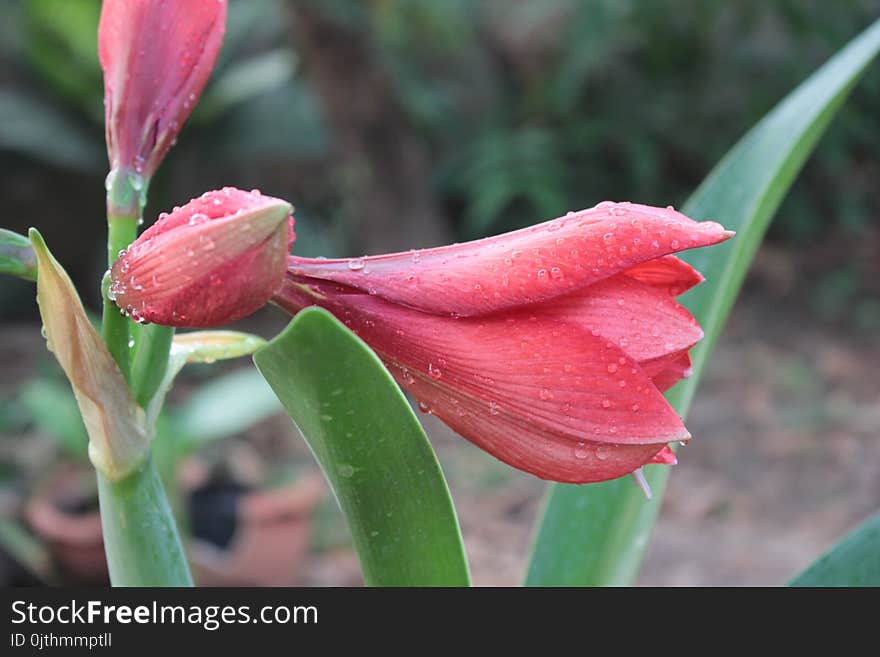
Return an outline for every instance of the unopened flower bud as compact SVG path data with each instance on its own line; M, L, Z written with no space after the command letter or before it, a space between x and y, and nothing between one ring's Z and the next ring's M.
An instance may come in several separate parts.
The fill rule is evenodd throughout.
M205 328L233 322L252 313L264 305L281 285L285 277L287 256L294 238L291 205L283 200L233 188L225 188L207 193L168 214L164 214L125 251L112 266L109 297L136 321L180 327Z

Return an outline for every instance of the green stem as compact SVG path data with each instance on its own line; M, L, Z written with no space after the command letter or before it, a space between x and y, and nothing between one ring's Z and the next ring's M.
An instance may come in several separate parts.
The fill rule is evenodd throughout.
M118 257L119 252L125 249L136 239L138 226L141 216L140 194L136 189L139 177L122 170L115 170L107 178L108 260L108 268L112 266ZM123 316L117 306L108 296L109 278L105 277L102 283L103 310L102 321L102 336L110 352L126 379L130 381L129 355L130 323L127 317Z
M174 334L174 328L156 325L149 325L136 328L134 335L136 344L131 373L131 383L134 396L139 405L146 408L158 389L165 375L167 369L170 350Z
M119 481L112 481L98 471L98 488L105 550L112 586L192 586L192 579L173 513L154 460L148 452L145 463L132 474ZM165 375L173 330L162 327L145 327L132 331L133 324L108 296L109 275L102 283L103 300L102 336L110 352L122 371L138 404L145 408ZM107 182L108 266L112 267L119 254L136 239L145 195L144 181L136 173L125 170L112 171ZM132 338L139 343L130 362Z
M182 543L155 464L149 457L144 466L122 481L112 482L98 472L99 499L105 548L112 586L192 586L192 581Z

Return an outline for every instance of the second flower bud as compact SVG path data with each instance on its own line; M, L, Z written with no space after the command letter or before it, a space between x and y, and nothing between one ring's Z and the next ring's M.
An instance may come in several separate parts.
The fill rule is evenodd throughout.
M228 187L221 190L208 192L167 214L162 213L156 223L142 234L116 261L111 271L110 298L136 321L195 328L211 327L238 320L254 312L266 303L284 280L287 256L294 240L292 206L284 200Z

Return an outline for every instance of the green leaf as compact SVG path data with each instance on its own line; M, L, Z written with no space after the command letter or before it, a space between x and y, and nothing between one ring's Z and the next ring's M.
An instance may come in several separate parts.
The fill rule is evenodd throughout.
M439 465L423 431L406 399L378 358L361 340L323 309L309 308L299 313L284 331L256 354L253 359L305 437L331 485L351 531L366 583L375 586L466 586L470 580L455 510Z
M166 396L178 374L186 364L199 363L213 363L217 361L236 358L251 354L266 343L260 336L234 331L216 330L214 331L195 331L173 335L168 357L168 361L161 381L156 385L156 389L147 407L147 422L152 426L161 411Z
M107 159L101 148L95 145L94 136L83 129L75 119L47 101L33 95L20 92L3 90L0 94L0 151L12 151L27 155L39 161L89 173L99 172Z
M53 577L53 564L51 555L47 547L36 537L27 530L19 523L11 518L0 516L0 549L6 552L22 565L45 582L50 581Z
M834 587L839 586L856 587L880 587L880 514L877 514L849 533L834 547L791 581L788 585L799 587Z
M778 105L727 154L687 202L682 211L696 219L713 219L738 232L736 237L725 244L687 253L684 258L705 274L707 281L683 297L683 302L700 322L707 336L691 352L694 363L694 375L671 390L667 397L681 415L685 416L710 353L720 333L754 255L772 217L802 165L857 80L880 49L880 21L876 22L825 64ZM582 487L551 485L526 581L527 585L628 585L634 581L660 505L670 469L664 466L648 466L645 473L655 495L649 503L626 478Z
M261 375L252 368L235 371L201 386L190 398L182 409L175 414L175 427L182 449L191 450L211 441L221 439L243 431L260 421L282 410L278 399Z
M48 380L36 379L26 386L21 395L21 402L37 426L55 441L68 455L85 462L88 458L88 434L85 427L75 398L69 386Z
M5 229L0 229L0 274L6 274L16 276L25 280L36 281L37 275L37 267L36 256L27 237Z

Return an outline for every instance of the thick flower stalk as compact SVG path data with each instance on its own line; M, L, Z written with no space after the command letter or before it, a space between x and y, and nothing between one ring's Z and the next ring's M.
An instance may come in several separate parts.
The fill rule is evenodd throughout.
M165 213L128 248L112 266L109 297L138 323L151 322L170 326L198 328L215 326L234 321L252 313L267 303L284 281L286 269L286 260L295 237L291 205L283 200L263 195L255 190L248 192L230 187L206 193L169 213Z
M316 304L332 312L376 351L400 385L417 399L422 411L433 413L462 436L512 466L550 480L574 483L598 482L634 472L646 463L674 463L668 443L689 440L691 436L661 393L690 372L689 350L703 336L701 329L675 297L703 280L699 273L671 253L716 244L733 235L714 222L697 223L670 208L606 202L595 207L512 233L457 245L381 256L337 260L289 257L283 284L272 293L272 301L292 313ZM203 287L197 302L175 282L141 278L140 302L154 310L147 319L164 324L206 326L236 319L257 305L241 288L262 276L226 267L223 280L237 276L240 284ZM130 253L149 261L149 247L139 240L114 269L115 287L131 269ZM181 232L178 253L195 243ZM166 263L179 258L164 251Z
M221 46L225 26L226 0L104 0L98 32L98 49L105 85L106 138L111 171L130 171L148 180L153 174L191 112L209 77Z

